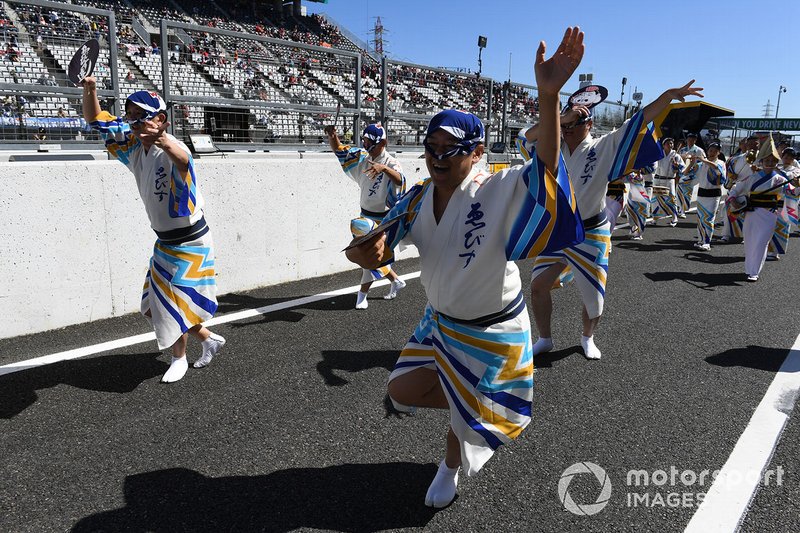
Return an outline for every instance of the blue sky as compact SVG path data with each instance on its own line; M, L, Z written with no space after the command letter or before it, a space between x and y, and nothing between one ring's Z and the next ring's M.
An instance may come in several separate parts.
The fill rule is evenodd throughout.
M619 100L622 77L627 77L626 102L636 86L648 103L668 88L678 86L694 78L702 88L707 102L734 110L737 117L762 117L768 99L774 116L780 85L788 87L780 100L779 118L800 118L800 73L797 35L800 30L800 0L674 2L622 1L609 2L517 0L329 0L328 4L305 3L309 13L325 12L363 40L369 42L376 15L380 16L385 29L389 57L433 66L477 68L477 35L488 37L488 46L483 52L483 74L498 80L508 79L510 52L512 81L534 85L533 58L539 40L544 40L552 52L568 25L579 25L586 33L586 53L577 73L593 73L595 82L609 88L609 99ZM566 91L578 89L577 75L565 86Z

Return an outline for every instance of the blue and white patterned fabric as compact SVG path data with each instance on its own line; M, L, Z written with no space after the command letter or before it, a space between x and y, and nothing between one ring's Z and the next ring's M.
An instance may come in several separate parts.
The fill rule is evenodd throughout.
M440 160L459 155L465 155L471 153L480 144L484 142L485 136L485 129L480 119L475 114L457 110L451 109L442 111L433 117L429 123L423 143L427 152L435 158ZM428 136L440 129L446 131L459 140L452 149L442 154L437 154L428 143Z

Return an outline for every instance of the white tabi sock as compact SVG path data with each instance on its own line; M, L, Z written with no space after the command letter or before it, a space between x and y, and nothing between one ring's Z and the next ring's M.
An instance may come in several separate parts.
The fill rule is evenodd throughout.
M452 469L448 468L444 460L440 464L438 471L427 492L425 499L425 505L430 507L439 508L445 507L451 503L455 497L460 467Z
M386 300L394 299L397 295L398 291L406 286L406 283L402 280L398 278L396 281L391 282L390 286L390 290L388 294L383 297Z
M179 358L172 357L171 364L169 368L162 378L162 383L171 383L176 382L183 378L188 369L188 364L186 356Z
M357 301L354 309L367 309L368 305L367 294L369 293L360 291L357 294Z
M193 364L193 368L202 368L208 365L213 358L226 342L226 340L221 336L212 332L209 337L201 343L203 350L202 356Z
M601 358L601 352L597 347L594 342L593 337L582 336L581 345L584 351L585 355L587 359L598 360Z
M551 338L539 337L535 344L533 345L532 350L534 356L539 354L551 351L553 349L554 345Z

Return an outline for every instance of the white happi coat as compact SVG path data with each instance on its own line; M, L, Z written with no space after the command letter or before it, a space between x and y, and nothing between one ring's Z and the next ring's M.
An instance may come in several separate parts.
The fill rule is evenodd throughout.
M402 168L398 161L385 150L375 159L371 159L367 151L359 148L351 148L343 146L341 150L337 150L336 154L345 173L349 177L360 187L360 206L362 210L379 213L384 213L395 204L398 196L404 192L405 181L404 176L402 185L396 185L388 175L381 173L374 178L370 178L367 172L371 167L370 162L384 165L398 172L403 176Z

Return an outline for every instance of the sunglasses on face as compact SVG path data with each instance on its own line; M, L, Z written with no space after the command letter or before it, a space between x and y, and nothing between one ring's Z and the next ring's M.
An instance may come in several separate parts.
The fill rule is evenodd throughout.
M462 145L453 145L446 147L442 153L437 153L437 150L425 140L423 142L426 152L430 154L434 159L441 160L453 157L459 155L466 155L472 153L470 147Z
M127 117L124 119L127 124L131 126L134 126L138 124L143 124L148 120L151 118L147 116L142 116L144 117L136 118L129 118Z

